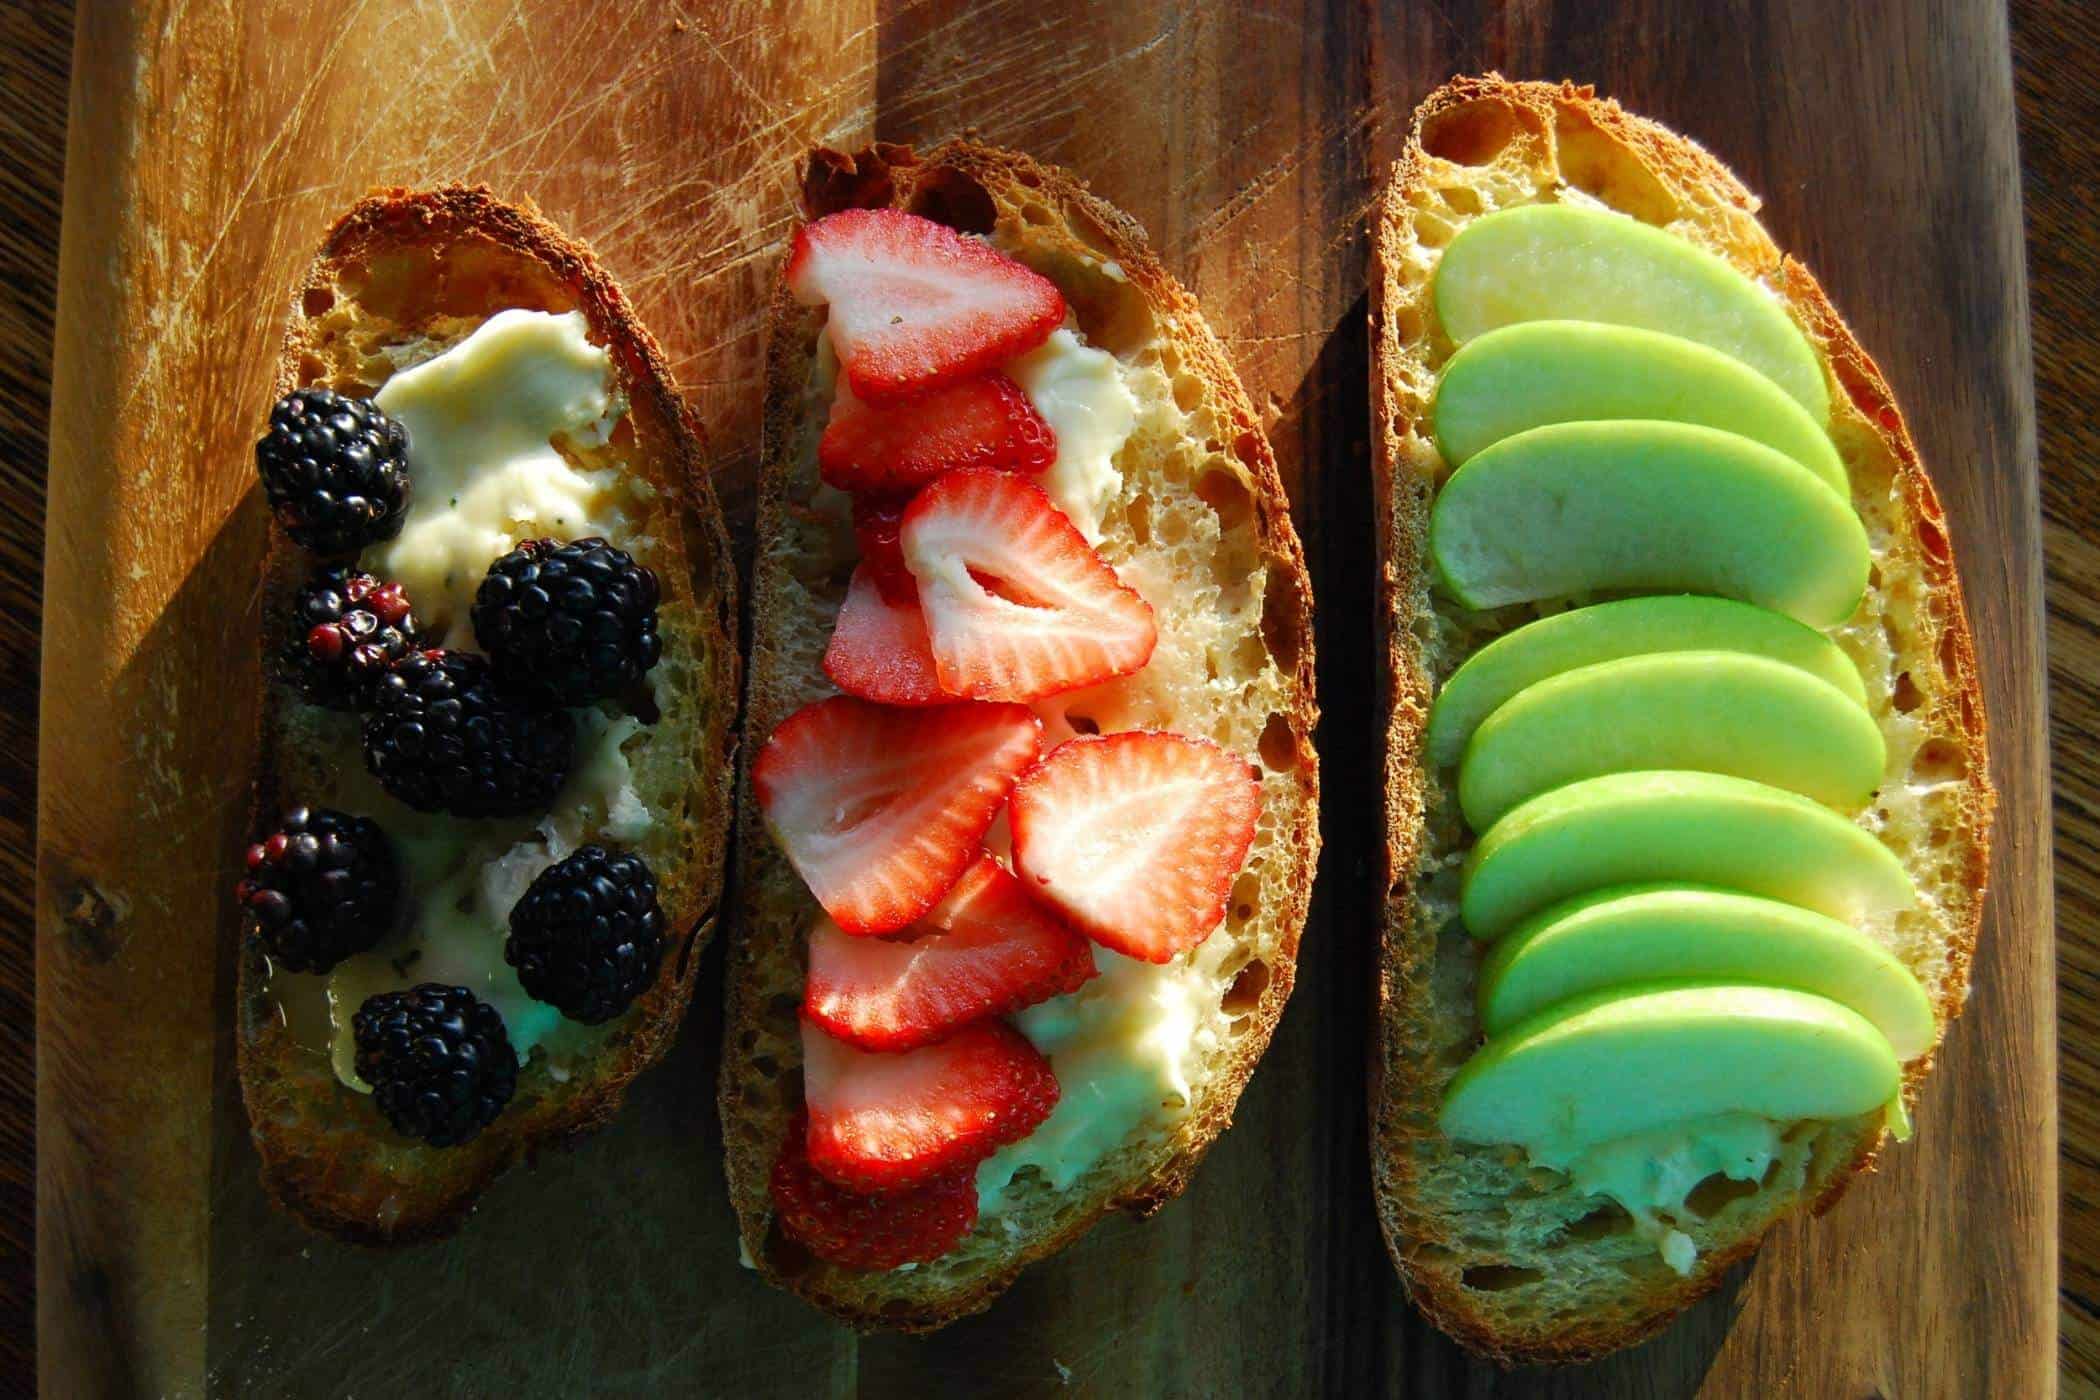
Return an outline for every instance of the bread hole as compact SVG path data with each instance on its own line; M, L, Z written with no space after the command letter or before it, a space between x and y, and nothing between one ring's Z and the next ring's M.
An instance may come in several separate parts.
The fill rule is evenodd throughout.
M307 289L303 294L301 303L304 314L308 317L319 317L332 310L335 304L335 295L332 289L327 287L313 287Z
M799 994L790 994L782 993L771 997L766 1004L767 1015L774 1019L792 1019L798 1015L802 1000Z
M1195 494L1217 514L1221 532L1233 531L1244 525L1253 515L1253 499L1248 483L1239 473L1225 468L1213 468L1203 473L1194 486Z
M1459 215L1471 217L1483 213L1484 204L1478 193L1462 184L1443 188L1438 191L1438 197L1444 207Z
M1052 211L1040 203L1030 202L1023 205L1020 212L1023 222L1035 226L1045 226L1054 223L1055 217Z
M1157 331L1149 301L1139 290L1127 282L1110 276L1097 264L1074 262L1053 277L1065 291L1067 302L1087 341L1121 358L1130 358L1155 340Z
M1269 653L1284 674L1296 673L1301 658L1306 622L1304 606L1296 577L1286 570L1272 573L1263 601L1261 635Z
M954 168L941 168L929 173L915 191L909 205L910 211L964 233L989 234L997 224L997 207L991 196L976 179Z
M1667 225L1679 216L1679 204L1646 163L1622 149L1617 140L1601 131L1579 107L1558 106L1555 120L1559 174L1563 182L1589 194L1615 209L1655 226Z
M1893 686L1892 703L1896 710L1906 714L1915 711L1923 702L1923 694L1915 683L1909 670L1898 673Z
M299 360L299 380L302 385L310 385L320 382L327 373L326 366L318 356L311 354L302 354Z
M1917 524L1916 533L1921 547L1926 556L1937 564L1944 565L1951 560L1951 551L1947 535L1939 521L1930 517L1921 517Z
M1461 1273L1461 1284L1468 1289L1483 1292L1502 1292L1524 1287L1539 1281L1545 1275L1540 1270L1505 1264L1471 1266Z
M1912 759L1911 770L1913 778L1920 781L1952 781L1962 779L1968 770L1965 750L1945 738L1934 737L1921 745Z
M1129 502L1124 512L1134 543L1141 546L1149 543L1151 536L1151 499L1148 494L1140 493Z
M1394 336L1403 344L1411 344L1423 338L1427 329L1420 302L1411 300L1402 303L1394 309L1391 319Z
M1297 737L1288 718L1281 713L1271 713L1268 717L1258 742L1257 750L1262 764L1268 771L1279 773L1290 771L1297 766L1299 751Z
M1254 916L1259 901L1261 885L1259 874L1249 871L1241 874L1235 882L1229 894L1227 909L1228 918L1235 924L1243 924Z
M1606 1202L1563 1228L1560 1234L1562 1239L1575 1242L1593 1242L1629 1232L1633 1224L1631 1216L1615 1202Z
M1250 962L1239 971L1223 997L1222 1006L1227 1015L1235 1018L1249 1014L1258 1006L1271 978L1271 970L1264 961L1257 959Z
M1195 375L1179 374L1172 380L1172 391L1175 404L1184 413L1194 412L1201 400L1203 387L1201 382Z
M1186 521L1180 514L1168 513L1159 523L1157 533L1161 542L1169 546L1174 546L1181 543L1187 538L1188 530Z
M1959 665L1960 654L1959 637L1957 629L1949 627L1941 632L1937 646L1942 675L1950 679L1958 677L1962 671ZM1964 697L1964 712L1966 716L1971 702L1965 692Z
M1098 735L1100 731L1099 723L1085 714L1068 713L1065 717L1065 723L1078 735Z
M755 1052L760 1039L759 1033L755 1030L747 1030L739 1037L739 1044L744 1054L748 1056ZM799 1000L795 1005L799 1007Z
M1261 637L1256 633L1243 633L1234 644L1232 663L1236 675L1244 677L1257 676L1264 668L1267 661L1267 654Z
M1251 470L1259 467L1265 455L1263 440L1259 434L1250 430L1239 435L1234 442L1234 454L1240 462Z
M1420 143L1427 154L1459 165L1480 166L1493 162L1513 141L1526 134L1526 127L1535 127L1535 118L1523 110L1501 101L1475 100L1444 109L1432 115L1423 125Z
M761 1076L768 1079L773 1078L779 1071L779 1062L770 1055L759 1055L753 1057L750 1062L752 1068Z
M901 1319L911 1316L914 1311L914 1304L908 1299L899 1297L884 1301L879 1310L884 1317L892 1319Z
M1761 1188L1761 1182L1754 1180L1739 1180L1717 1171L1703 1179L1692 1188L1685 1198L1685 1211L1701 1221L1711 1219L1730 1203L1756 1194Z

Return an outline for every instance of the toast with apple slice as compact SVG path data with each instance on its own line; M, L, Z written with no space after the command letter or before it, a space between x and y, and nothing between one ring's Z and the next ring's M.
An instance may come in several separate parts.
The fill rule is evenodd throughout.
M317 389L389 405L388 389L420 371L442 408L423 414L430 440L409 434L407 523L363 552L356 567L405 585L423 645L470 650L487 642L467 615L488 562L522 539L575 536L606 525L657 585L653 611L660 651L628 694L570 706L578 756L556 799L501 817L413 809L365 770L357 714L311 702L295 662L312 642L299 608L322 561L274 527L261 591L266 694L257 795L258 828L268 831L286 806L336 807L378 823L403 870L400 912L371 947L321 970L294 970L259 936L244 936L238 963L238 1069L266 1189L307 1224L354 1243L392 1246L455 1231L484 1189L508 1167L608 1123L629 1083L667 1050L688 1006L698 957L713 929L727 845L739 670L735 574L695 418L674 390L662 352L591 251L527 208L457 185L428 191L375 190L334 225L293 297L275 393ZM500 984L512 1010L547 1022L544 1044L519 1054L514 1096L470 1139L443 1146L406 1137L384 1120L372 1094L351 1087L351 1021L367 991L469 981L484 999ZM528 879L583 844L617 846L647 862L662 915L661 956L631 1004L584 1024L522 990L505 961L504 921ZM460 436L478 414L500 415L506 392L548 401L566 363L531 357L557 345L597 381L587 423L488 423L491 438L532 459L503 481L488 480L504 463L454 452L442 482L419 454ZM450 357L504 319L524 340L510 369ZM432 923L463 929L455 955L440 955ZM592 521L562 516L555 499L582 501Z
M804 177L806 215L772 314L741 821L720 1102L730 1187L748 1260L768 1277L857 1326L925 1331L986 1307L1026 1266L1071 1242L1110 1209L1148 1215L1179 1192L1231 1115L1289 995L1317 848L1310 586L1274 462L1252 406L1190 296L1166 273L1135 224L1063 171L965 140L920 154L899 146L813 154Z
M1488 77L1454 80L1424 101L1374 215L1373 401L1386 658L1386 835L1391 889L1379 962L1371 1149L1379 1214L1395 1264L1416 1303L1465 1346L1506 1363L1579 1361L1640 1341L1705 1293L1786 1213L1827 1209L1901 1124L1942 1034L1961 1009L1982 907L1992 802L1976 664L1943 513L1888 385L1808 272L1776 246L1755 218L1759 201L1704 149L1577 86ZM1776 569L1768 588L1728 562L1669 591L1745 598L1655 597L1552 612L1569 599L1526 594L1518 577L1552 554L1614 591L1656 591L1637 560L1598 564L1613 526L1504 557L1432 539L1444 486L1463 473L1470 487L1588 452L1605 471L1698 463L1726 486L1709 447L1721 437L1759 491L1812 504L1830 531L1819 577L1761 546L1755 564ZM1768 786L1770 754L1722 754L1642 767L1707 768L1709 773L1553 774L1565 787L1525 802L1474 844L1456 775L1525 722L1560 740L1554 758L1588 764L1563 723L1583 694L1626 694L1661 651L1712 659L1816 697L1831 712L1861 703L1878 731L1850 751L1885 758L1877 794L1843 816ZM1631 1133L1685 1056L1641 1057L1659 1045L1714 1049L1761 1019L1820 1028L1808 1065L1842 1066L1856 1049L1868 1095L1811 1101L1777 1084L1746 1094L1782 1122L1748 1168L1678 1183L1677 1206L1641 1222L1608 1191L1527 1157L1524 1134L1551 1092ZM1437 290L1440 267L1459 238L1508 211L1561 208L1614 219L1630 246L1668 236L1705 251L1684 267L1684 286L1762 288L1708 328L1723 354L1601 324L1641 322L1643 288L1623 281L1545 330L1505 304L1487 309L1515 326L1452 382L1501 373L1531 389L1514 403L1463 390L1478 417L1436 412L1442 371L1484 328L1456 323L1546 265L1512 261L1466 306ZM1710 818L1755 844L1797 819L1823 833L1801 849L1829 853L1832 827L1866 842L1840 887L1767 889L1783 906L1743 893L1617 888L1574 900L1483 952L1476 938L1593 879L1622 879L1711 837ZM1537 1006L1642 950L1682 968L1687 927L1718 948L1747 917L1760 940L1800 961L1786 990L1651 985ZM1537 848L1617 802L1648 849L1564 845L1556 859L1598 862L1598 870L1517 870L1516 847ZM1648 1066L1649 1079L1600 1105L1552 1076L1576 1064ZM1635 727L1625 714L1610 741L1636 756L1711 740L1711 725ZM1681 501L1663 549L1714 530L1712 497ZM1801 905L1870 906L1860 879L1899 891L1858 927ZM1649 692L1676 704L1717 668L1700 662ZM1513 532L1529 505L1503 497L1474 517ZM1670 419L1693 426L1611 423L1538 426L1555 418ZM1480 658L1433 721L1433 703L1469 656ZM1504 219L1497 237L1512 251L1538 231ZM1784 1060L1791 1030L1746 1034ZM1693 850L1710 883L1728 884L1727 864ZM1591 352L1627 355L1628 373L1603 373ZM1857 990L1855 973L1895 992L1887 1003ZM1834 998L1879 1015L1887 1040ZM1521 959L1536 983L1520 991L1508 968ZM1677 490L1659 473L1637 495Z

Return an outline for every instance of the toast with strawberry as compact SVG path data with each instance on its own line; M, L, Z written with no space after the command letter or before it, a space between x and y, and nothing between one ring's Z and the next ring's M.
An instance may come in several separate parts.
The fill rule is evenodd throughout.
M772 315L740 838L721 1102L731 1191L748 1257L765 1275L857 1326L929 1330L987 1306L1026 1265L1069 1243L1112 1208L1146 1215L1178 1193L1228 1119L1288 997L1317 849L1310 589L1273 460L1250 403L1188 295L1165 273L1133 223L1062 171L967 141L919 155L899 146L814 154L805 171L805 211Z

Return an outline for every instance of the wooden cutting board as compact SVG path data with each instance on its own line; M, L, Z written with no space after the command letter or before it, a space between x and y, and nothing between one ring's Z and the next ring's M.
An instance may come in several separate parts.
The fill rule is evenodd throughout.
M42 718L38 934L40 1348L49 1394L1037 1393L1164 1394L2043 1394L2054 1385L2056 1244L2054 1010L2033 418L2005 14L1992 0L1873 5L1447 0L1428 4L762 3L222 3L87 3L78 19L58 312ZM1230 1131L1184 1198L1147 1225L1114 1222L1030 1275L990 1313L927 1340L853 1337L738 1267L713 1114L718 954L678 1049L606 1134L501 1184L457 1242L386 1257L311 1238L262 1199L231 1068L229 877L244 825L256 703L254 581L266 523L249 465L292 279L333 214L372 183L483 179L591 241L631 293L712 431L725 498L747 523L759 393L758 313L790 224L793 162L813 141L930 140L967 129L1072 167L1140 220L1226 340L1282 458L1319 594L1327 853L1295 999ZM2003 813L1974 995L1921 1105L1919 1136L1817 1226L1792 1225L1661 1340L1586 1370L1507 1377L1469 1361L1409 1310L1384 1255L1369 1206L1362 1085L1375 881L1364 213L1417 98L1454 70L1582 79L1703 140L1764 194L1774 234L1813 265L1899 390L1952 517L1984 663Z

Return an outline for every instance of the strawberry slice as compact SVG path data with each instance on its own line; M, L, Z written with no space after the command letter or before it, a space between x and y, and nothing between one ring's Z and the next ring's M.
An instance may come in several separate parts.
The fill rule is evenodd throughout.
M1009 807L1016 872L1029 890L1050 902L1099 943L1134 958L1161 964L1206 939L1222 919L1229 893L1251 846L1261 805L1258 771L1246 762L1214 744L1169 733L1125 732L1076 738L1057 747L1018 781Z
M957 704L921 709L895 709L842 695L806 706L781 722L752 765L752 788L769 827L826 912L848 933L879 934L900 930L926 914L976 859L979 844L1018 776L1038 755L1040 726L1036 716L1020 705Z
M905 512L900 539L906 563L918 582L939 682L948 693L979 699L1032 700L1137 671L1148 662L1158 638L1152 609L1138 593L1126 586L1039 486L1005 472L969 471L946 474L923 489Z
M1097 973L1089 940L1046 907L1031 900L1018 880L993 858L984 855L963 876L941 902L904 937L855 939L825 920L812 934L803 1014L832 1034L869 1050L900 1051L931 1043L970 1023L1006 1014L1056 995L1074 991Z
M972 1168L999 1147L1026 1136L1047 1117L1058 1101L1059 1085L1047 1059L1021 1034L998 1020L974 1023L939 1043L895 1054L880 1054L856 1048L803 1021L804 1087L809 1116L808 1159L818 1173L854 1191L888 1191L913 1186L958 1169Z
M856 396L872 402L922 392L986 372L1045 341L1065 317L1065 299L1049 280L989 246L930 220L890 209L845 209L802 227L796 235L785 272L787 289L804 305L829 303L828 334Z
M909 502L909 497L862 496L854 498L852 516L854 533L861 552L861 564L870 572L883 597L891 602L918 605L917 584L903 561L900 540L901 521Z
M885 596L874 580L870 566L865 561L855 570L821 665L828 676L847 694L885 705L916 706L951 704L956 699L939 688L922 613L915 600L900 603Z
M889 404L867 404L843 395L836 399L818 450L820 473L825 482L850 492L909 493L948 470L983 469L1040 473L1056 460L1056 435L1018 384L1004 374L991 373Z
M951 1251L970 1232L979 1211L973 1171L961 1169L932 1178L913 1188L877 1193L853 1193L812 1170L807 1153L807 1115L796 1115L770 1176L770 1193L783 1230L818 1257L847 1268L872 1271L889 1270L906 1263L931 1261Z

